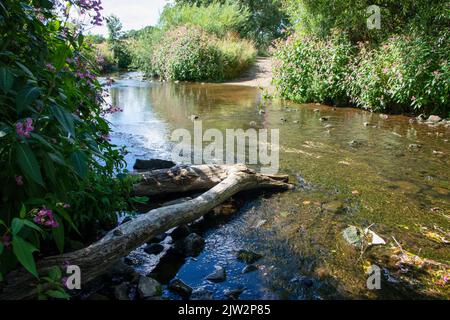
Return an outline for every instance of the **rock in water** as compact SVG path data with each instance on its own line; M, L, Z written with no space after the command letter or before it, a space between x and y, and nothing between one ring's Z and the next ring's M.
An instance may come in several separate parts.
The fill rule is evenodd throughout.
M357 247L361 247L363 244L363 238L364 238L363 234L360 229L354 226L350 226L343 231L343 236L346 241L351 245Z
M238 289L231 289L233 290L228 289L224 291L224 294L228 299L233 300L237 300L239 297L244 291L244 289L240 288L236 288Z
M156 255L160 253L164 250L164 246L158 243L151 243L153 244L148 244L144 249L144 251L148 254L152 255Z
M216 270L212 273L207 276L206 279L207 280L216 283L222 282L226 280L226 273L224 268L220 266L215 266Z
M162 288L159 282L151 278L143 276L142 275L139 279L138 287L138 291L141 298L147 298L159 296L162 294Z
M189 298L189 297L192 293L193 289L182 281L183 280L178 279L174 279L169 283L168 288L170 291L179 295L183 298Z
M189 257L195 257L199 255L203 249L205 245L205 240L197 234L195 233L191 233L190 235L186 237L183 244L182 243L183 250L185 255Z
M367 228L363 230L355 226L350 226L343 231L343 236L346 241L350 244L356 247L360 247L364 244L369 246L387 244L384 240L374 232Z
M203 287L202 287L195 289L192 293L189 300L212 300L214 292Z
M436 115L430 115L428 119L427 118L427 122L434 123L440 122L442 120L441 117L440 117Z
M114 294L116 299L119 300L130 300L129 296L128 295L128 284L126 283L121 283L121 284L115 287L114 290Z
M256 271L258 270L258 267L255 265L251 264L244 267L244 269L242 271L243 275L244 274Z
M136 170L148 170L148 171L160 169L167 169L176 166L175 162L165 160L155 159L148 160L136 159L136 161L133 167Z
M237 255L237 259L244 262L248 264L252 264L262 258L262 255L251 251L245 250L240 250Z
M186 237L190 234L191 234L191 231L189 227L185 225L184 225L174 228L170 234L171 237L174 241L182 239Z

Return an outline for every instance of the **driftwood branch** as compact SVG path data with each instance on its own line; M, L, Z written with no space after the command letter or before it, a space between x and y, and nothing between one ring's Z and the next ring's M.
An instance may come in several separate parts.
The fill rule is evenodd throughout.
M239 192L258 189L287 190L293 187L287 183L288 176L267 176L256 173L243 165L226 166L203 165L188 167L177 167L170 169L164 169L140 174L144 178L135 187L135 193L139 195L155 195L190 191L209 190L196 198L182 203L155 209L139 216L135 219L118 227L111 231L100 240L83 249L65 254L45 258L38 262L38 270L41 275L45 275L50 268L55 265L62 266L66 263L79 266L81 270L82 283L86 283L102 274L119 259L152 238L174 227L194 221ZM36 280L23 270L17 270L10 273L0 287L0 299L18 299L31 298L36 294L35 289Z

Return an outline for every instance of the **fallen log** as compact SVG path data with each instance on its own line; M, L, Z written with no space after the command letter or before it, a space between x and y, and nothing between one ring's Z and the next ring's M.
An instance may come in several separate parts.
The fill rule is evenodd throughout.
M168 170L164 169L142 174L143 180L134 188L137 194L154 195L172 193L176 192L176 186L179 192L210 189L196 198L183 203L167 206L152 210L145 214L140 215L135 219L112 230L100 240L81 250L45 258L37 262L39 274L44 275L54 266L62 266L67 263L79 266L81 270L81 281L83 285L102 274L118 260L152 238L174 227L194 221L239 192L258 189L285 190L291 189L292 185L287 182L288 176L270 176L259 174L242 165L226 166L202 165L189 167L176 167ZM0 283L0 300L13 300L31 298L36 295L36 279L24 270L20 269L12 272L7 275L4 282Z

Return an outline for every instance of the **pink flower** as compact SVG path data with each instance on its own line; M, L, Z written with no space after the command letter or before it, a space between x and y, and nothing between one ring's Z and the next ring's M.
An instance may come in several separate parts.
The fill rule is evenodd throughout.
M52 210L48 209L44 206L36 215L33 220L36 224L46 226L48 226L52 228L58 228L59 226L58 222L54 218Z
M5 248L6 246L6 248L10 247L11 243L11 237L8 235L4 235L2 238L2 242Z
M70 204L64 204L63 207L65 209L69 209L71 207Z
M414 96L412 96L411 100L414 101L416 100L416 97Z
M23 177L19 175L20 176L15 176L15 179L17 186L22 186L24 185L23 178Z
M49 64L46 64L46 67L48 70L53 72L57 70L56 69L51 63L47 63Z
M24 121L26 122L18 122L16 125L16 131L18 135L22 137L29 138L30 136L30 131L31 133L34 129L33 124L33 120L30 118L28 118Z

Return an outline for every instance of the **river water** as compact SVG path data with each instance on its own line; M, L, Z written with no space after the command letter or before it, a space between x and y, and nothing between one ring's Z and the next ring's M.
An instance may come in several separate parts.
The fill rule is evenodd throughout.
M111 116L113 143L127 146L129 153L126 157L130 171L136 158L170 159L174 142L169 141L172 131L179 128L193 129L192 115L198 115L204 129L215 128L220 130L257 128L280 129L280 173L288 174L298 187L293 191L270 195L256 195L248 197L239 212L227 221L214 224L202 234L207 246L197 258L188 258L175 275L193 288L207 288L215 299L225 299L224 290L242 288L241 299L271 299L442 298L449 298L448 270L427 273L419 268L399 268L391 260L396 247L420 257L448 265L450 261L450 220L450 128L410 122L411 118L400 116L383 117L378 114L351 108L334 108L322 105L302 105L281 101L263 99L260 90L255 88L215 84L160 83L140 80L138 74L129 73L119 76L110 91L112 103L123 108L123 112ZM349 226L369 227L386 241L386 245L360 250L348 245L341 233ZM242 274L245 264L236 259L236 252L242 248L264 255L257 263L258 271ZM381 290L368 290L366 282L367 276L364 267L372 264L379 266L382 271ZM227 280L217 285L204 279L217 265L226 268ZM154 258L137 250L141 263L135 268L144 274L150 271ZM164 296L177 299L166 290Z

